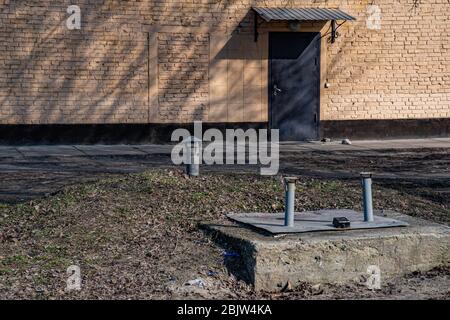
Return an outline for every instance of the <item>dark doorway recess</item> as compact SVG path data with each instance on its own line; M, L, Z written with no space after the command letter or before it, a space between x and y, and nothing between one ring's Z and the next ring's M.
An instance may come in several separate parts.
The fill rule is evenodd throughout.
M271 128L280 130L280 141L315 140L319 138L320 90L320 33L294 32L271 32L269 36L269 56L270 60L269 83L269 122Z

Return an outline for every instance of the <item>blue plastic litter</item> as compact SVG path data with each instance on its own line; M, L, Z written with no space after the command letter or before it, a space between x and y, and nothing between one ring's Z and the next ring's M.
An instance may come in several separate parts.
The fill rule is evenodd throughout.
M241 256L237 253L233 252L224 252L224 257L238 257Z

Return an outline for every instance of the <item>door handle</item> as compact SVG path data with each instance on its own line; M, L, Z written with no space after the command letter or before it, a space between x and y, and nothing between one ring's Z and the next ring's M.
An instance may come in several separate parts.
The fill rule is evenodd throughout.
M317 123L318 118L317 113L314 113L314 122Z
M273 95L276 96L277 96L278 93L283 91L279 88L278 88L276 84L275 84L273 88Z

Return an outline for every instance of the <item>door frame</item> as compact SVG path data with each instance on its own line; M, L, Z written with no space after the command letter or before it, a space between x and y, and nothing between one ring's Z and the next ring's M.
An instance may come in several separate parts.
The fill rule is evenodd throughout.
M300 34L305 33L313 33L321 36L316 40L318 41L319 51L317 59L318 59L318 74L317 81L316 85L318 90L317 94L318 102L316 109L317 118L316 127L316 135L315 139L319 140L321 135L320 136L321 124L321 115L320 117L321 109L321 81L322 74L321 70L322 48L322 37L320 31L295 32L285 31L269 31L268 34L268 86L268 125L270 129L278 129L273 127L273 110L272 79L272 62L271 55L272 57L271 37L273 34L282 33L296 33Z

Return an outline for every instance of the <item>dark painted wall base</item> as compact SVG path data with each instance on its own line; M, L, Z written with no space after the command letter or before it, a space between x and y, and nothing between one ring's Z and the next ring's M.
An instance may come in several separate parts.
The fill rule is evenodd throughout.
M193 132L193 124L99 124L97 125L0 125L0 144L6 145L52 144L90 144L165 143L170 142L172 132L178 128L185 128ZM380 120L325 121L321 121L321 137L337 139L345 138L354 139L382 139L405 138L436 137L450 136L450 118L434 119ZM267 123L203 123L203 131L212 128L217 128L224 132L226 128L235 129L240 128L245 130L249 128L259 129L267 128Z
M46 144L95 144L162 143L170 142L172 133L175 129L184 128L193 133L193 124L122 124L74 125L60 125L55 124L51 125L0 125L0 144L15 145ZM267 128L267 123L203 123L203 130L210 128L216 128L223 131L228 128L232 129L241 128L245 130L249 128Z
M386 120L356 120L334 121L321 121L321 138L333 138L338 139L342 138L357 139L383 139L406 138L437 137L441 137L450 136L450 118L438 118L434 119L408 119Z

